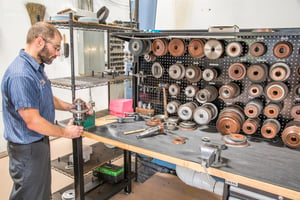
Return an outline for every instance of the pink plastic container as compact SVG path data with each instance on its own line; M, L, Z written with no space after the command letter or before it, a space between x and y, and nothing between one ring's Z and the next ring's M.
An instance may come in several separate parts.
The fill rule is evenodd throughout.
M110 114L116 116L121 117L125 117L128 115L124 112L133 112L132 103L132 99L115 99L110 101L110 107L109 105Z

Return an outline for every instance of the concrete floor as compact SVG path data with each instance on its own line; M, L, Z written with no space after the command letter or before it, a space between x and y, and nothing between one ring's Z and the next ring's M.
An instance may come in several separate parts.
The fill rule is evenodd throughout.
M126 194L122 191L111 198L111 200L139 200L137 199L150 200L154 199L157 200L161 200L170 199L177 200L187 199L192 200L196 199L205 200L220 200L221 197L206 191L191 187L185 184L180 180L176 176L168 174L157 173L143 183L133 182L133 190L131 194ZM8 199L12 185L12 182L8 170L8 158L7 156L0 159L0 172L1 176L0 183L0 199ZM60 138L51 141L51 158L52 160L56 159L61 156L66 155L72 152L72 141L68 139ZM73 183L73 179L55 170L52 170L52 192L54 193L67 186ZM90 145L96 143L96 142L87 138L83 138L83 144Z

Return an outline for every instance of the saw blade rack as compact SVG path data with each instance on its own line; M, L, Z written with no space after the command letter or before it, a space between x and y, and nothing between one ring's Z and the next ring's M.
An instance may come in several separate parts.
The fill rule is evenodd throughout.
M194 98L188 98L184 93L184 89L189 85L197 86L199 89L203 88L207 85L213 85L218 89L226 83L233 82L239 85L240 89L240 95L231 99L223 99L218 97L213 103L217 106L219 114L224 107L236 104L244 108L247 103L254 98L248 94L248 89L252 83L247 76L240 80L232 80L228 74L228 67L234 63L242 63L246 65L248 70L250 65L260 63L266 64L269 70L271 65L278 62L285 63L289 66L290 70L289 78L283 81L288 88L288 93L286 97L283 101L279 102L282 106L280 113L277 118L280 124L280 130L276 137L271 139L263 138L260 132L261 125L268 119L263 113L257 117L261 120L260 126L254 134L251 135L247 138L268 140L271 143L281 143L281 134L287 123L293 120L291 113L291 108L300 102L300 98L295 90L300 81L298 67L300 64L299 52L300 44L300 35L298 29L278 29L271 32L254 32L251 30L241 30L241 32L229 33L214 33L203 31L163 31L158 33L148 32L126 33L118 33L116 36L128 41L132 39L141 40L149 40L152 42L158 38L165 38L168 42L175 38L179 38L183 40L186 46L185 53L181 56L172 56L169 52L165 55L156 57L155 61L145 60L144 55L136 56L136 64L134 70L135 73L143 72L144 76L142 81L135 77L133 82L135 85L134 103L137 107L139 102L143 103L145 107L150 107L154 109L156 114L163 114L165 109L163 103L163 94L162 89L158 86L161 84L177 84L180 88L180 94L173 96L167 94L167 102L178 100L183 104L187 102L195 102L198 106L202 105ZM222 42L225 48L231 42L240 42L244 52L238 57L230 57L224 52L218 59L209 59L205 56L200 58L195 58L190 55L187 49L188 43L194 38L200 38L206 40L215 39ZM207 68L212 68L216 69L219 75L215 80L209 82L202 79L196 83L191 83L184 78L177 80L171 79L168 73L169 67L175 63L179 63L185 66L195 65L199 67L202 71ZM275 45L283 41L292 44L292 51L290 55L284 58L279 58L274 55L273 49ZM266 47L266 52L261 56L256 57L249 53L249 46L256 42L262 42ZM159 78L154 77L151 70L154 62L158 62L163 68L163 75ZM265 107L270 101L264 93L254 99L259 99ZM273 80L268 76L265 81L259 83L264 87ZM216 118L208 124L216 126ZM169 117L176 116L178 114L169 114ZM243 134L242 129L239 133Z

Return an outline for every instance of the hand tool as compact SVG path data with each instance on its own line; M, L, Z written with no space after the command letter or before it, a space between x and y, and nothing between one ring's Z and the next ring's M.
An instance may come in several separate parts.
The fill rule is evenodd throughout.
M136 133L141 132L147 130L145 128L143 129L139 129L125 132L122 133L125 135Z

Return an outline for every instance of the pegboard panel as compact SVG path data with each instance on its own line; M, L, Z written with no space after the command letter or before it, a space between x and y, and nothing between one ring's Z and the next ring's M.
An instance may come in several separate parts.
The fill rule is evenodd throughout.
M213 85L218 89L225 84L232 82L236 83L240 89L240 95L231 99L226 99L218 97L213 103L217 106L219 112L223 110L227 106L236 104L244 108L247 103L255 98L261 101L264 107L268 104L273 102L266 96L266 86L270 83L275 81L268 75L264 82L255 83L250 80L247 75L242 80L235 80L231 79L228 73L228 68L235 63L243 63L248 71L250 65L257 64L265 64L267 67L267 74L272 65L278 63L285 63L288 67L290 71L289 78L281 82L285 84L288 89L286 98L282 101L278 102L282 107L280 113L276 119L280 122L280 133L272 140L277 140L288 122L292 120L291 112L291 108L295 105L300 103L300 98L295 90L300 81L299 78L298 66L300 66L299 52L300 44L300 35L294 33L286 32L280 34L272 33L265 34L254 33L256 34L246 32L237 34L234 38L226 37L222 38L222 33L218 38L214 38L209 35L198 37L207 41L212 39L216 39L222 43L224 47L224 51L220 57L216 59L209 59L205 56L201 58L195 58L190 55L187 48L192 38L173 34L165 37L169 43L174 38L181 38L184 42L186 46L186 52L181 56L173 56L169 53L163 56L157 56L155 61L146 61L143 55L138 57L138 67L137 71L142 71L145 76L141 79L137 86L138 95L136 100L147 106L155 109L155 114L163 114L164 110L163 101L163 92L159 85L164 84L170 85L177 84L180 88L180 93L174 97L167 92L167 101L179 100L182 104L193 101L199 106L202 105L194 98L186 97L184 90L189 85L193 85L201 89L208 85ZM218 77L212 81L206 81L202 79L195 83L190 83L185 77L180 80L175 80L170 77L168 71L172 64L179 63L186 67L194 65L200 68L202 72L208 68L212 68L216 69L218 73ZM292 45L292 51L290 55L284 58L279 58L275 56L272 49L281 42L286 42ZM230 42L239 42L243 50L239 57L231 57L227 55L225 49ZM257 42L263 43L266 48L266 52L261 56L256 57L250 54L250 45ZM253 84L258 84L262 86L264 92L260 95L256 97L249 95L249 87ZM163 75L159 78L155 78L152 73L152 66L155 62L160 64L163 68ZM260 126L268 119L263 113L258 116L261 121ZM257 131L253 136L261 136L259 127ZM216 119L208 123L215 126ZM170 116L176 116L176 114L170 114Z

